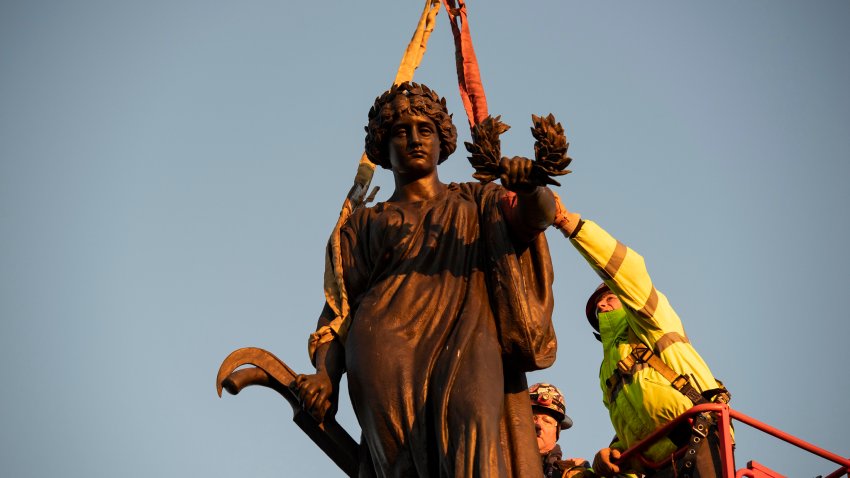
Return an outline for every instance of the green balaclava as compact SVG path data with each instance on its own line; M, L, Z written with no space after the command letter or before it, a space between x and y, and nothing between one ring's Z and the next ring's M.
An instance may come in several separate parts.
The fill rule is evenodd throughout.
M602 345L606 345L614 341L619 337L627 337L628 324L626 320L626 311L624 306L620 308L606 312L598 312L599 323Z

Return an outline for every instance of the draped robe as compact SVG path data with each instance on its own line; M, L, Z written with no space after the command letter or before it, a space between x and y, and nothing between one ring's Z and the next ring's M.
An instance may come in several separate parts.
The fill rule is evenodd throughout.
M382 203L355 211L341 232L342 261L352 320L344 346L350 398L362 432L360 476L414 477L530 477L542 475L525 376L527 371L548 367L555 359L556 343L552 320L552 266L544 233L530 234L531 239L522 240L504 200L506 190L496 184L454 183L433 199L418 202Z

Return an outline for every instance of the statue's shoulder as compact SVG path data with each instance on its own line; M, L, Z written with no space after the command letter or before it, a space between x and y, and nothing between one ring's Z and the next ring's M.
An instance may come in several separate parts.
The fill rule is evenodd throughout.
M460 183L453 183L449 184L449 191L466 199L473 200L477 202L483 199L492 197L498 199L505 192L501 186L494 182L480 183L482 182L462 182Z
M380 202L369 205L364 205L354 209L348 219L346 220L345 227L351 228L356 230L366 226L384 211L385 203Z

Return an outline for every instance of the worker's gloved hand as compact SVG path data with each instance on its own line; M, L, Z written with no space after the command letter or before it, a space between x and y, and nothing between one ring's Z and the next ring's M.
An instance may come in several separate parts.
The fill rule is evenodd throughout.
M549 190L554 198L556 207L555 212L555 217L553 223L555 227L563 231L564 234L568 236L574 231L580 221L581 215L577 213L569 211L565 206L559 195L554 190Z
M598 451L593 462L593 469L596 474L603 477L611 477L620 472L620 467L612 462L620 458L621 454L619 450L611 448L605 448Z

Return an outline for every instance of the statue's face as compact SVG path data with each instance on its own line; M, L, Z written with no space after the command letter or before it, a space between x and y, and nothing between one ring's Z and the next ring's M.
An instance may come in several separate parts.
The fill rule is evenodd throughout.
M391 166L394 173L409 179L414 179L428 175L435 171L440 157L440 141L438 131L434 122L427 117L418 115L402 114L391 128L388 140L388 153Z

